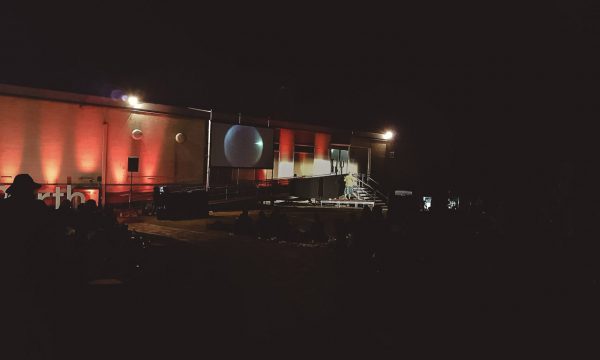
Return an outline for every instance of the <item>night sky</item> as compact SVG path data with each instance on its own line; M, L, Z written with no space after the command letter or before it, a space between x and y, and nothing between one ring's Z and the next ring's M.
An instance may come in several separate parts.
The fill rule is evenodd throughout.
M213 110L367 130L396 129L408 147L419 148L420 160L437 168L436 161L480 178L499 175L501 169L528 167L529 163L550 165L579 156L579 149L589 155L595 138L592 124L598 120L600 77L600 8L591 1L560 1L547 1L538 6L504 2L492 6L443 2L385 8L364 4L354 7L327 7L302 3L264 6L213 8L204 5L186 6L170 2L157 6L129 3L61 6L54 3L32 6L5 5L0 13L0 82L108 96L115 88L138 93L149 102L209 108Z

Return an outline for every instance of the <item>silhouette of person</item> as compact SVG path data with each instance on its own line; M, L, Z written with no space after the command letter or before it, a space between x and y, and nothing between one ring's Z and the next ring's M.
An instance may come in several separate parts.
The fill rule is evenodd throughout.
M256 225L257 231L257 236L261 239L267 239L271 234L271 232L269 220L263 210L262 209L259 213L259 217Z
M20 174L15 177L13 183L7 190L9 197L0 203L0 227L3 231L0 254L0 279L3 287L4 313L2 324L7 329L2 334L8 334L7 344L12 351L23 356L33 348L46 354L50 353L49 338L49 310L51 278L53 271L53 257L55 249L51 224L51 211L42 201L35 198L35 191L42 186L34 182L29 174Z
M253 232L253 222L251 218L249 217L248 210L244 209L238 218L236 219L234 232L238 235L251 235Z
M355 181L355 180L352 174L349 174L344 177L344 184L345 186L344 191L344 195L346 199L350 199L352 196L354 191Z
M355 250L363 257L367 257L372 254L373 244L373 237L374 233L373 224L374 223L372 211L369 207L364 207L361 213L361 216L358 223L359 224L356 232L355 243Z
M72 206L72 202L67 199L62 199L59 209L55 213L55 217L62 228L66 228L68 226L73 226L75 216L75 212Z
M290 226L289 221L286 215L278 209L276 208L274 212L272 213L270 218L272 225L273 229L273 233L278 240L289 240L288 237L290 230Z
M348 235L349 231L348 226L343 219L339 218L335 220L336 247L340 251L345 251L348 247Z
M322 222L318 213L314 213L314 221L310 229L309 234L312 240L319 243L328 241L327 240L327 235L325 231L324 225Z

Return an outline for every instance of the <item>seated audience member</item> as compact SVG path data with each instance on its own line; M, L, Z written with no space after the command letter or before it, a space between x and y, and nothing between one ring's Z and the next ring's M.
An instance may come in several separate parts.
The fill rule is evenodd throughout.
M277 239L281 241L285 241L289 240L288 238L291 228L287 216L278 209L276 208L272 214L270 219L273 227L273 234Z
M313 222L309 231L309 235L312 241L319 242L317 243L326 242L327 240L327 235L325 231L324 225L321 220L319 215L316 212L314 215L314 222Z
M103 228L113 228L118 226L118 224L116 216L111 206L105 206L101 209L100 213L101 217L101 224Z
M270 225L269 220L263 210L262 209L259 213L259 217L256 224L257 235L259 239L267 239L270 237L271 233Z
M93 232L99 228L100 218L99 219L96 203L94 200L88 200L77 208L76 218L77 224L77 230L80 234L80 235L84 236L90 232Z
M67 199L63 199L58 210L57 209L55 213L58 224L63 228L69 227L74 228L75 218L75 212L72 206L71 201Z
M372 212L372 217L375 222L383 222L384 220L383 209L381 206L377 205L373 207Z
M372 211L370 207L364 206L366 207L363 207L360 218L360 222L365 225L370 225L370 223L372 219L373 216Z
M84 203L86 207L87 208L93 211L99 210L98 209L98 207L96 201L92 199L88 199L90 200L85 201L85 203Z
M253 222L251 218L250 218L248 214L248 210L244 209L240 215L236 220L234 227L234 233L238 235L251 235L253 232Z
M335 230L336 242L335 244L337 249L342 250L342 251L348 248L349 244L348 243L348 238L349 230L347 225L343 219L339 218L335 220Z

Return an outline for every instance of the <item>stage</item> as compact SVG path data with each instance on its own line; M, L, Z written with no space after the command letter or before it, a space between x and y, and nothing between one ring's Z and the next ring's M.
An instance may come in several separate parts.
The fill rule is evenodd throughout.
M331 199L329 200L321 200L320 202L321 206L349 207L353 207L357 208L359 207L363 208L367 206L371 208L375 206L375 202L371 201L352 199Z
M180 220L159 220L153 216L140 216L132 218L121 218L120 222L126 223L131 230L154 237L166 238L184 243L198 243L220 241L230 236L228 228L232 227L236 219L242 211L215 211L207 218ZM327 232L331 234L335 233L334 224L336 219L347 219L353 216L360 216L359 208L352 207L293 207L274 207L264 210L268 217L276 208L286 214L291 225L295 227L308 229L314 220L314 215L318 213L325 226ZM248 213L255 222L258 218L259 210L252 210ZM220 224L216 228L214 224Z

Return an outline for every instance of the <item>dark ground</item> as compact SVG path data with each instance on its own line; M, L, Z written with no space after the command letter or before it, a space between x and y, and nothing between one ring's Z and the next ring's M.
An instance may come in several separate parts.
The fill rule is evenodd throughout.
M362 357L378 357L384 353L407 357L470 356L485 358L498 356L527 357L581 350L584 343L595 344L597 294L550 293L542 303L501 292L507 287L493 279L480 280L466 269L461 280L459 270L444 272L429 259L399 257L401 271L390 274L359 267L348 257L342 256L332 247L307 248L261 241L252 238L233 236L224 231L207 230L206 225L210 220L176 222L151 220L129 226L139 230L148 224L153 228L162 227L184 241L155 235L139 276L120 285L96 285L61 293L57 314L56 341L59 358L137 359L148 358L186 359L217 355L222 356L265 354L281 357L339 358L354 355ZM305 222L307 212L289 212L292 223ZM488 281L486 293L470 290L469 286L481 288L477 281ZM219 214L219 218L226 223L233 219L231 214ZM342 214L329 212L323 216L325 221Z

